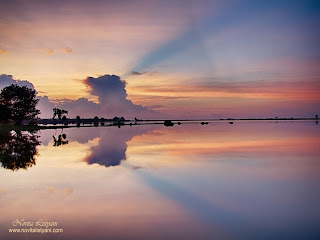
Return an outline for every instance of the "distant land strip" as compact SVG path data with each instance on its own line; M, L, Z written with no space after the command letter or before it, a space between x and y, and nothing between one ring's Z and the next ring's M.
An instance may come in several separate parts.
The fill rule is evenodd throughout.
M124 126L147 125L159 125L172 126L176 124L181 125L182 123L193 124L200 124L204 125L213 122L228 122L232 125L234 122L247 121L309 121L314 121L318 122L319 119L315 117L316 118L232 118L210 119L151 119L141 120L143 119L134 120L130 120L114 121L110 119L80 119L82 120L74 119L68 119L64 121L60 120L52 119L38 119L35 125L22 125L18 126L8 125L0 125L0 130L5 131L11 130L22 131L34 131L48 129L80 128L89 127L120 127Z

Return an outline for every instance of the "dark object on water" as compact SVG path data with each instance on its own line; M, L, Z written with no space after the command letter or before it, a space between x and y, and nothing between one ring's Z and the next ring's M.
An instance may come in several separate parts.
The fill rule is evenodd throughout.
M181 122L178 122L178 125L181 125Z
M165 126L172 126L175 124L173 122L169 120L165 120L164 123Z
M233 122L229 122L229 124L233 124Z
M208 124L208 122L201 122L201 126L202 125Z

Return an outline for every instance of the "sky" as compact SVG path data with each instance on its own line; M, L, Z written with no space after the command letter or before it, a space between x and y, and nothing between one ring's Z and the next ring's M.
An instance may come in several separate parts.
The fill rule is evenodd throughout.
M91 117L95 116L104 117L123 116L127 118L180 118L185 119L243 117L311 117L320 113L320 1L302 0L272 0L268 1L252 0L187 0L183 1L101 0L68 0L64 1L52 0L13 0L0 2L0 88L12 83L27 84L35 88L40 98L39 107L43 117L51 117L54 105L69 110L68 117Z

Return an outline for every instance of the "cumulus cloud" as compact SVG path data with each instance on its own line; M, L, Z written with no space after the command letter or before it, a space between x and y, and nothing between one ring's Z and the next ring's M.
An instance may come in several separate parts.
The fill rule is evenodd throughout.
M121 80L119 76L115 75L104 75L96 78L92 77L87 77L83 82L88 88L90 94L98 97L100 104L102 113L107 113L112 116L115 115L120 116L124 116L132 118L136 116L140 116L149 117L158 115L156 112L140 105L134 104L131 100L127 99L126 84L125 80Z
M98 96L99 98L100 103L102 103L113 98L121 101L125 101L127 96L127 93L125 89L126 83L125 81L121 80L119 76L113 75L105 75L97 78L91 77L87 77L84 81L84 82L89 88L89 92L93 95Z
M0 54L7 54L8 52L4 49L0 49Z
M153 118L160 117L160 113L148 108L133 103L131 100L127 99L126 82L116 75L104 75L96 78L92 77L88 77L82 81L87 87L90 94L98 97L99 103L96 103L85 98L80 98L76 100L71 100L65 99L56 104L60 108L68 110L69 112L68 116L72 118L76 117L78 114L81 118L86 117L92 117L96 116L100 117L111 118L115 116L122 116L128 119L133 119L134 117L143 118Z
M86 117L93 117L97 115L102 118L101 113L101 105L88 100L87 98L80 98L76 100L64 100L56 105L58 106L58 107L69 111L69 117L73 117L73 118L79 115L81 118Z
M40 116L42 118L51 118L53 115L53 108L56 107L54 103L50 101L48 97L46 96L41 96L37 98L39 98L38 107L41 113Z
M35 89L32 83L26 80L15 80L12 75L11 75L4 74L0 75L0 89L1 89L12 84L17 84L19 86L27 86L28 88Z

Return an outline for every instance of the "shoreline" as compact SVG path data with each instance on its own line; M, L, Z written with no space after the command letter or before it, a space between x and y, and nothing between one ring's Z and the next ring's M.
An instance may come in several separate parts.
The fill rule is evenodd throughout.
M46 122L46 124L40 123L37 125L22 125L18 126L10 125L0 125L0 131L9 131L13 130L20 131L36 131L50 129L80 128L97 127L122 127L127 126L150 125L164 125L164 121L170 121L174 124L178 125L185 124L199 124L206 125L211 122L218 123L216 122L227 123L232 124L236 122L269 122L279 122L277 121L285 122L314 121L317 123L320 120L316 118L295 118L291 119L285 118L276 118L256 119L252 119L247 118L243 119L205 119L193 120L189 119L177 120L140 120L136 121L132 120L128 120L121 122L102 121L82 122L67 122L69 123L61 122L57 123L56 121ZM44 121L42 119L37 122Z

